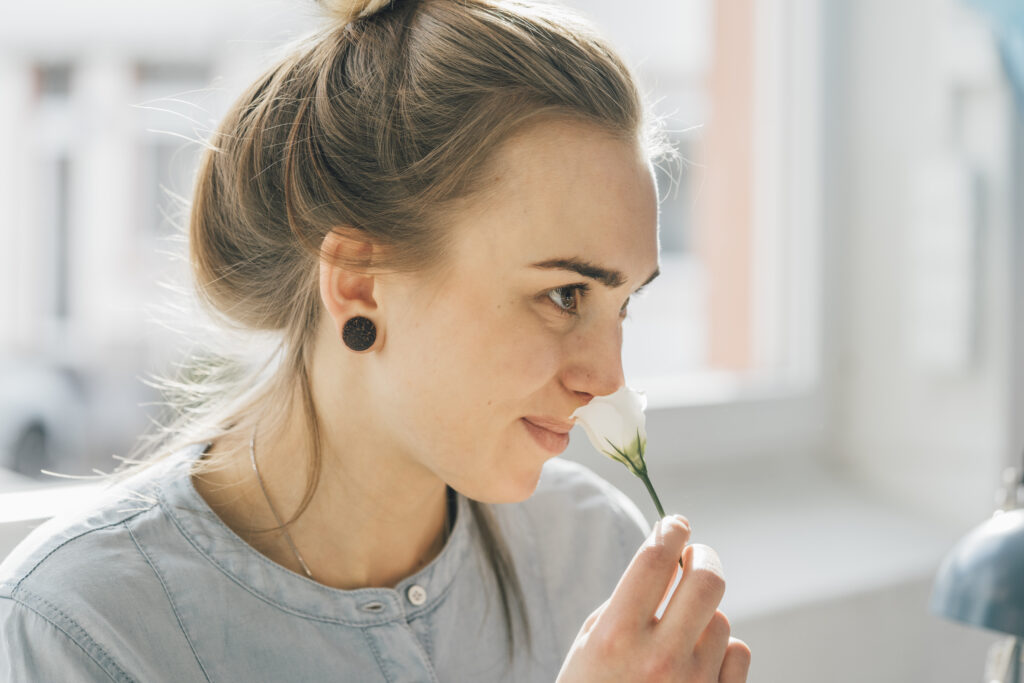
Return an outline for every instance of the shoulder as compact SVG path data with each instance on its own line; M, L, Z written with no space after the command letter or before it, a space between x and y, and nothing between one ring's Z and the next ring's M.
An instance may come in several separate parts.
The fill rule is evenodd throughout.
M581 565L591 567L584 580L592 580L602 591L613 587L650 530L642 514L630 498L584 465L556 457L546 463L534 495L506 511L506 518L519 517L522 521L517 532L538 554L549 584L570 584L581 580L578 569Z
M84 634L70 633L68 625L53 621L31 607L8 598L0 597L0 659L4 664L5 680L10 682L49 681L83 682L88 681L119 681L130 680L96 643Z
M640 511L630 498L583 464L555 457L546 463L534 494L528 499L501 511L502 520L509 532L518 566L527 582L532 581L531 592L538 596L557 649L561 652L567 651L582 623L612 592L649 531L649 526Z
M20 587L38 583L36 576L41 574L54 578L53 572L65 572L71 577L103 564L104 559L123 561L125 548L133 545L128 523L159 515L159 500L161 485L180 463L180 459L167 458L108 485L92 494L73 509L66 510L37 527L22 540L0 564L0 596L8 597ZM109 572L123 563L119 561L103 566Z
M88 557L90 565L103 556L113 557L112 553L122 552L126 544L131 544L124 523L148 512L157 504L155 500L125 497L121 492L104 491L90 498L86 505L52 518L37 527L16 546L0 565L0 596L7 597L24 585L35 583L37 574L49 575L54 571L76 574L83 569L82 564Z
M527 505L535 515L554 516L573 520L572 526L578 530L601 531L607 532L612 528L623 535L623 540L635 550L649 532L650 526L634 502L625 494L583 464L561 458L554 458L546 463L536 490Z
M0 655L8 648L7 657L14 667L23 666L29 671L41 671L38 660L51 651L68 662L68 672L99 668L105 679L128 680L124 663L132 657L118 648L127 633L153 631L149 620L166 610L164 593L160 579L134 537L140 530L167 529L169 523L160 505L159 482L166 468L161 462L98 493L78 509L60 514L33 530L0 564ZM84 680L69 674L51 680Z
M126 617L126 613L139 607L139 603L124 599L127 584L147 584L148 569L131 541L128 523L152 510L152 505L137 501L128 509L126 499L101 496L85 508L50 519L27 536L0 565L0 660L7 660L13 680L129 680L110 634L110 627ZM125 581L125 576L133 576L134 582Z

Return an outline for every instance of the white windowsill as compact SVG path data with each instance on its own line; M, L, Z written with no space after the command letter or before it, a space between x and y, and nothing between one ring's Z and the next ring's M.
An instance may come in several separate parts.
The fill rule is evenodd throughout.
M21 523L36 520L44 520L80 505L102 488L102 484L88 483L89 484L37 485L27 487L22 490L0 493L0 524L15 522ZM1 555L10 549L0 548Z
M984 520L969 521L960 529L949 528L885 500L817 463L799 459L753 458L747 467L688 466L648 462L651 478L668 514L686 514L693 528L691 542L707 544L718 552L726 574L727 590L720 607L734 624L809 605L832 601L934 577L942 558L971 526ZM584 457L575 457L632 497L650 522L657 516L644 486L619 464L589 453Z

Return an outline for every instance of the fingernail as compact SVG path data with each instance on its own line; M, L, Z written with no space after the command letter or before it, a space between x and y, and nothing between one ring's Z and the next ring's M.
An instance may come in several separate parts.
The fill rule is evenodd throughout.
M692 544L694 557L693 562L695 568L704 569L712 571L724 579L724 571L718 554L711 547L701 544Z

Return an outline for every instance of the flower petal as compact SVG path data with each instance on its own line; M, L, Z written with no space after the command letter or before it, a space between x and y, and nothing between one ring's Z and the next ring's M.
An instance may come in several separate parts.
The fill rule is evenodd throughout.
M595 449L611 458L621 462L636 473L645 469L643 455L646 444L646 435L644 410L648 401L644 394L624 386L612 394L593 397L588 404L577 409L572 415L583 427Z

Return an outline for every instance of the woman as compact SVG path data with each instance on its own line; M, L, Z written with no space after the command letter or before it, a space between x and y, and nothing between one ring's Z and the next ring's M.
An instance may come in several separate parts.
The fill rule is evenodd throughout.
M241 96L213 137L199 170L190 220L191 262L200 299L225 322L276 344L262 363L245 356L197 359L184 385L192 392L161 445L86 511L47 523L0 565L0 598L5 680L232 681L289 680L416 681L745 681L750 654L717 609L725 587L714 553L705 546L685 546L690 530L683 517L661 519L651 534L629 499L581 466L552 459L566 447L574 409L622 386L621 325L631 295L658 274L657 201L650 160L661 149L645 124L635 85L618 58L589 28L564 12L508 0L377 0L333 5L324 29L303 41ZM682 558L684 574L661 619L654 618Z

